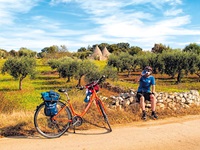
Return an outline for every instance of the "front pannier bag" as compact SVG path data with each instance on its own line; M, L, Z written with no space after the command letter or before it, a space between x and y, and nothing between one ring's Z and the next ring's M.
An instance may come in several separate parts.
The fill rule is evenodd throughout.
M45 104L44 112L46 116L53 116L57 114L58 112L57 107L57 103L60 97L61 96L57 93L51 90L51 91L46 92L42 92L41 94Z

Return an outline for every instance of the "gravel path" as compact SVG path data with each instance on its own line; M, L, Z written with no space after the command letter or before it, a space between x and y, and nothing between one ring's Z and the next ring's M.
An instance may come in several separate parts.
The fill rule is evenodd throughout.
M47 139L40 136L28 137L18 137L0 138L0 150L56 150L60 149L73 150L146 150L185 150L200 150L200 116L186 116L179 118L171 118L162 120L160 119L156 121L152 120L144 122L138 122L131 124L121 126L117 126L113 127L113 132L108 133L103 129L96 129L84 131L78 130L76 134L71 133L67 133L61 137L56 139Z

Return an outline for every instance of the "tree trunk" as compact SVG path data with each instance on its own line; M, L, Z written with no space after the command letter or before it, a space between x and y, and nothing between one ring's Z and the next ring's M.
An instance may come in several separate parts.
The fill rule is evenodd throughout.
M19 90L22 90L22 80L24 79L20 78L19 83Z
M67 82L70 82L70 76L68 76Z
M180 83L183 76L182 70L181 69L178 73L177 80L177 84Z
M79 79L78 80L78 84L75 86L80 87L81 85L81 80L84 75L80 75Z
M130 72L132 71L128 70L127 78L128 77L130 77Z
M82 75L78 80L78 82L77 87L81 86L81 79Z

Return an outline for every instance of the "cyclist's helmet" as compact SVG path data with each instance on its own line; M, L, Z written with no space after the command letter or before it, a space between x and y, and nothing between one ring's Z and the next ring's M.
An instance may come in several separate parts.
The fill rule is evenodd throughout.
M145 70L150 71L152 72L152 68L150 66L146 66L145 69Z

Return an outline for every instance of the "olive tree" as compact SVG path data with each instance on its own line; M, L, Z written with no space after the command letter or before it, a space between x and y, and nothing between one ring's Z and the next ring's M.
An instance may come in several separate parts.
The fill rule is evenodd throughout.
M128 53L120 53L119 58L118 58L120 62L120 67L121 71L127 70L128 72L127 76L129 77L130 73L133 69L132 63L131 63L133 59L133 56Z
M155 44L151 51L151 52L156 53L161 53L167 51L171 51L171 48L168 46L166 46L160 43L161 44Z
M62 62L60 62L57 70L59 73L60 77L67 78L68 78L67 81L68 82L70 82L70 78L75 76L76 73L78 69L78 62L72 59L67 59Z
M82 77L87 74L91 74L91 72L98 72L98 69L96 65L90 61L88 60L73 59L69 57L64 57L66 58L58 59L51 59L48 63L52 69L56 69L59 73L60 77L65 78L67 78L67 82L70 82L70 79L73 77L77 79L78 79L77 87L78 86L79 86L81 82Z
M192 52L196 54L200 54L200 46L199 45L195 43L192 43L190 44L183 49L184 52Z
M139 54L135 55L134 56L132 60L132 64L134 65L132 65L135 69L138 66L141 68L139 69L143 69L147 66L151 66L153 69L153 73L157 73L157 72L162 69L159 69L163 67L162 62L159 56L161 54L158 54L150 52L144 52L143 54Z
M130 55L134 56L134 55L139 53L142 52L142 48L141 48L137 46L133 46L131 47L130 47L128 51Z
M120 71L120 67L122 62L119 60L119 56L115 55L116 54L111 54L108 59L107 65L110 66L117 68L118 73Z
M161 58L164 64L163 68L163 72L167 74L173 78L177 75L177 83L180 83L183 76L188 74L189 73L193 74L197 70L198 60L198 55L190 52L183 52L179 50L173 50L173 51L165 53L162 53L162 54Z
M29 74L32 78L35 74L36 60L34 58L26 57L22 57L18 58L18 57L13 58L14 57L7 59L3 65L2 69L2 73L5 74L6 72L12 76L16 79L19 79L19 90L22 90L22 83L23 79L25 79Z
M151 53L150 54L146 56L148 61L148 65L152 67L153 71L153 73L157 73L158 71L162 70L163 66L163 62L160 58L160 54L161 56L160 52L159 54Z
M59 77L63 77L61 75L60 69L59 71L59 66L60 68L61 64L63 64L63 62L67 61L67 62L73 59L69 57L63 57L65 58L55 59L51 59L47 62L50 67L51 67L51 69L55 70L59 73Z
M87 76L93 73L93 72L96 73L94 72L99 72L98 69L98 67L93 63L89 60L82 60L78 61L78 68L76 74L77 79L78 77L78 82L77 86L80 86L82 77L85 75L87 75Z
M51 59L47 62L48 64L51 68L52 69L58 69L58 68L60 65L62 61L61 59Z
M103 76L104 74L106 77L107 78L112 78L110 79L114 80L118 78L118 74L116 73L118 73L116 69L117 68L115 68L111 66L106 65L101 72Z
M149 65L148 55L149 54L145 53L141 55L140 54L134 55L134 61L137 66L138 66L142 69L146 68L144 67L148 65Z
M36 57L37 52L35 52L31 50L24 47L20 48L20 50L18 52L18 56L21 57L25 56L30 57Z
M101 75L100 71L96 68L95 68L89 72L84 76L86 78L84 78L86 82L89 82L87 83L92 82L100 78L101 76Z
M198 55L197 70L195 73L200 79L200 56Z

